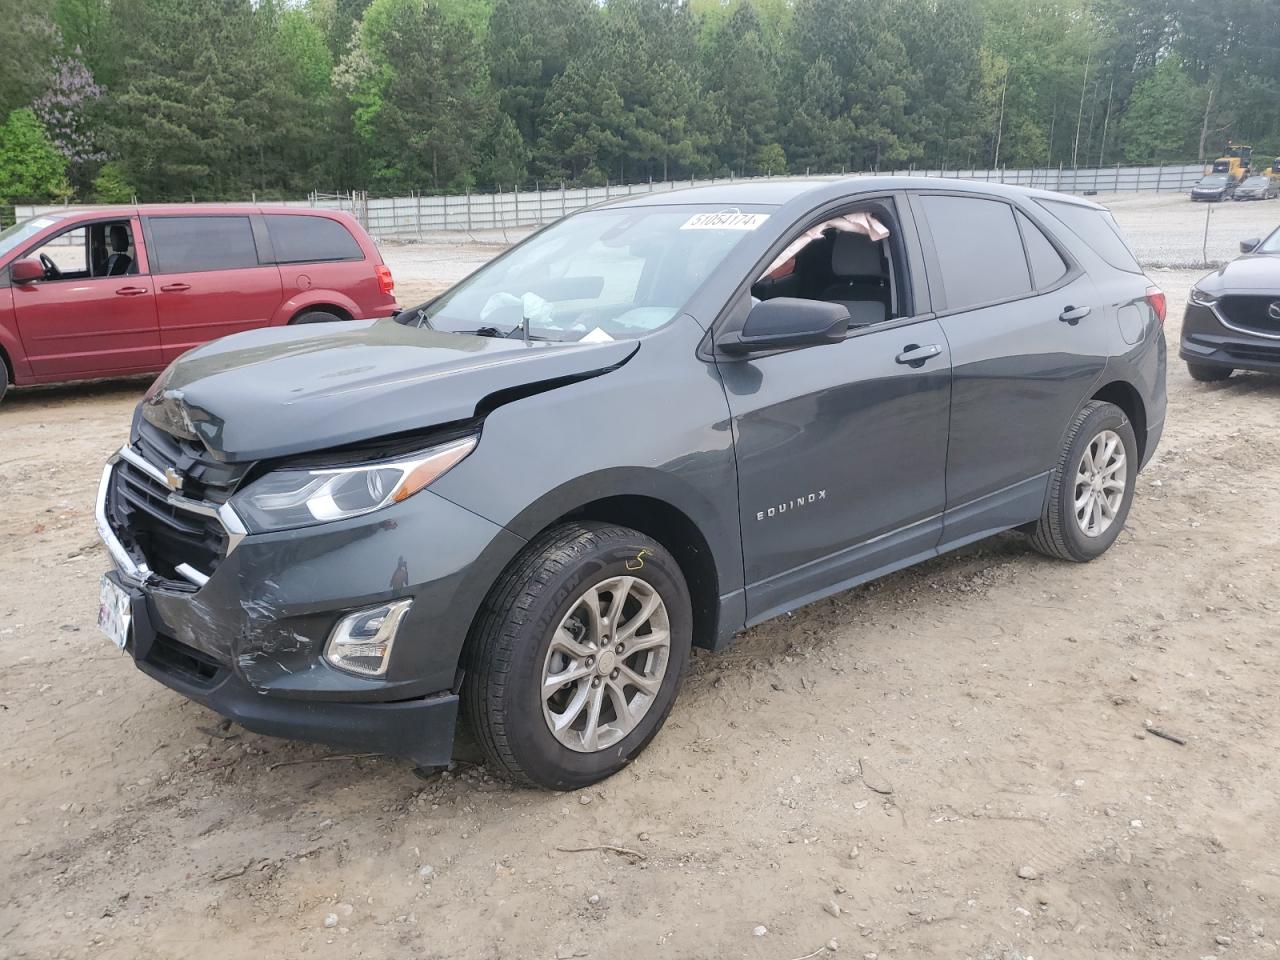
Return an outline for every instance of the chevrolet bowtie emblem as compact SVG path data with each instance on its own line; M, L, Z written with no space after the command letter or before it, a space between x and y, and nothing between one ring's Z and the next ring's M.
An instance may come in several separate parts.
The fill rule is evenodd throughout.
M182 489L184 481L184 476L172 467L166 467L164 471L165 482L170 489L174 491L178 491Z

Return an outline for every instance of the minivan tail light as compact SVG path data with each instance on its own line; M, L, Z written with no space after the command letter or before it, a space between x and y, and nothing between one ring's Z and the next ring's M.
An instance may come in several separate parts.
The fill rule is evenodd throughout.
M385 264L380 264L375 267L380 292L384 295L390 295L394 289L394 280L390 270Z
M1167 308L1167 301L1165 293L1154 285L1147 288L1145 296L1146 301L1156 315L1161 324L1165 323Z

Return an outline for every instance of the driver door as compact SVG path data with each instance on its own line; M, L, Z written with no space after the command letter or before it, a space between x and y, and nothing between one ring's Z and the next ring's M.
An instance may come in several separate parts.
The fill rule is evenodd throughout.
M938 320L914 309L908 293L911 266L902 237L903 222L883 200L875 215L892 228L878 263L894 291L891 306L877 322L851 326L844 341L717 363L731 410L737 461L748 624L754 624L825 595L934 555L941 536L952 375L948 345ZM816 245L783 295L820 300L838 256ZM851 294L850 315L863 314L863 294Z
M39 258L57 269L47 269L43 280L11 285L15 317L34 379L48 381L157 371L162 365L155 298L137 218L79 222L39 241L23 254L23 258ZM101 276L100 257L93 256L91 240L98 225L115 223L126 225L137 273L121 276Z

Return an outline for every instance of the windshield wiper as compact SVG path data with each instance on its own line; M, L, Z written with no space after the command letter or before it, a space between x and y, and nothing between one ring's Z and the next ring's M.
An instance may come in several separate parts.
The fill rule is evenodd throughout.
M492 338L510 338L522 334L527 340L550 341L554 338L524 332L523 324L505 331L493 326L484 326L471 330L459 330L454 332Z

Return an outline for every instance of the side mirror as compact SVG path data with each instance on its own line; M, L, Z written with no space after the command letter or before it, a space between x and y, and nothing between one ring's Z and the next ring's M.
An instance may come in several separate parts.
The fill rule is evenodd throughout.
M43 280L45 271L41 263L34 259L22 259L14 262L10 268L11 282L22 284Z
M1250 238L1240 242L1240 251L1247 254L1252 252L1259 246L1261 242L1260 238Z
M846 307L831 303L804 299L779 297L758 303L751 309L740 330L727 332L716 340L716 345L724 354L739 355L841 342L845 337L850 321L850 314Z

